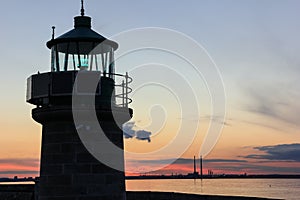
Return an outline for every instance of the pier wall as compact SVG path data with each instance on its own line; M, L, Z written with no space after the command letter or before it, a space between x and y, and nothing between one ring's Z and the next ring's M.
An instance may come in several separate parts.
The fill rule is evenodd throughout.
M221 196L205 195L187 194L167 192L142 192L128 191L126 192L127 200L184 200L262 200L265 198L247 197L243 197ZM0 185L0 199L3 200L35 200L35 185Z
M34 196L35 194L35 185L33 184L29 184L27 185L0 185L0 199L3 200L35 200Z

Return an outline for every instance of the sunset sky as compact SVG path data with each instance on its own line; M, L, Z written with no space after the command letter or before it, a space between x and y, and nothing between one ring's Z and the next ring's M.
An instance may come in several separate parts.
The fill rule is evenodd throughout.
M205 153L204 169L212 169L216 173L239 173L258 174L267 173L300 174L300 86L299 82L300 74L300 25L299 0L247 0L243 1L231 0L196 0L180 1L166 0L96 1L86 0L86 14L92 17L93 29L101 34L118 42L121 49L126 40L122 37L126 32L147 27L159 27L166 30L184 34L202 46L203 54L198 56L203 59L202 66L211 67L211 71L216 71L215 63L219 72L218 76L198 77L193 71L190 65L179 58L168 53L155 50L145 50L133 53L117 60L116 71L122 73L128 71L134 80L132 87L136 91L132 94L133 102L130 107L134 109L134 117L130 123L125 126L126 130L135 132L132 138L125 138L126 166L127 171L151 171L156 168L158 174L187 173L192 171L192 158L201 154L200 150L207 133L210 123L221 124L223 128L220 137L213 150ZM0 74L1 109L0 122L0 177L25 176L38 176L41 134L41 126L31 119L31 110L34 106L25 103L26 87L26 78L37 72L46 72L50 70L50 53L45 44L51 37L51 27L55 24L57 36L73 28L73 17L79 15L80 4L73 0L28 1L11 0L2 2L0 16L1 26L0 37L1 43L0 47L2 72ZM206 88L206 82L223 83L226 99L226 116L224 122L221 116L212 114L211 91ZM169 142L174 140L179 135L183 136L182 144L170 146ZM151 141L140 139L139 134L151 133ZM149 84L145 88L142 83L168 80L159 84ZM173 47L182 47L178 41L174 41ZM139 159L132 157L130 153L140 154ZM169 166L163 165L177 159L175 163ZM182 150L180 155L175 151ZM145 39L142 35L138 40ZM183 143L191 141L189 145Z

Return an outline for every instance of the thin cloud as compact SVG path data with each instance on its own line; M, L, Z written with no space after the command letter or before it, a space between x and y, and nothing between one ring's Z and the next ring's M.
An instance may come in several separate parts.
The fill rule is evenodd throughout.
M278 166L274 165L270 166L256 164L248 163L241 163L237 165L224 165L212 166L213 169L223 171L226 173L227 172L235 172L233 173L239 172L257 174L300 174L300 169L299 167L285 166Z
M39 172L40 171L36 171L22 170L13 170L11 171L0 171L0 174L3 175L18 174L26 175L29 174L27 175L38 174Z
M133 130L133 129L135 125L135 123L133 122L128 122L124 124L123 127L123 133L125 138L127 139L135 137L135 130Z
M243 107L243 110L263 116L269 117L271 119L283 122L283 123L287 123L295 127L299 127L300 115L300 107L298 101L295 99L299 99L300 95L299 91L294 87L290 87L290 85L262 85L254 88L249 86L243 89L249 97L250 103L249 103ZM271 126L276 129L280 129L279 127ZM260 123L254 122L258 125ZM268 125L263 126L269 126Z
M136 138L134 139L141 140L145 140L149 142L151 142L151 136L153 134L149 131L143 130L135 130L135 122L128 122L123 125L123 134L125 139Z
M275 161L289 161L300 162L300 144L296 143L294 144L282 144L271 146L266 146L254 147L253 149L260 151L263 154L252 154L245 156L243 158L264 160Z
M174 161L174 159L158 159L154 160L128 160L129 162L139 164L168 164L173 161ZM203 162L208 163L243 163L247 162L246 160L234 159L204 159ZM194 160L192 159L178 158L180 159L175 160L176 161L171 164L193 164ZM199 162L199 159L196 159L197 162Z
M141 140L148 140L146 141L151 142L150 135L151 137L151 132L143 130L138 130L140 131L136 131L136 139Z
M0 164L5 164L18 166L29 167L38 167L39 165L39 159L35 158L0 158Z
M219 173L239 173L262 174L300 174L300 168L294 165L290 165L291 162L287 162L283 165L278 165L277 161L274 161L266 163L259 161L259 163L255 163L242 159L203 159L203 165L204 169L210 169ZM171 164L164 168L160 170L155 171L155 173L162 174L169 174L174 172L183 173L187 173L193 171L193 159L180 158ZM160 159L162 160L156 159L158 160L127 160L127 165L142 166L147 166L151 169L151 166L158 166L168 164L173 161L170 159ZM199 167L199 159L196 160L197 167Z
M182 117L181 117L176 118L180 120L185 120L193 122L207 121L211 121L222 124L225 126L233 126L228 122L232 120L230 119L226 119L225 121L224 117L220 116L213 116L209 115L205 115L203 116L199 116L201 117L196 116Z
M252 125L263 127L270 129L272 129L278 131L284 132L285 130L282 128L277 127L277 126L266 124L259 122L255 122L247 120L236 120L236 121Z

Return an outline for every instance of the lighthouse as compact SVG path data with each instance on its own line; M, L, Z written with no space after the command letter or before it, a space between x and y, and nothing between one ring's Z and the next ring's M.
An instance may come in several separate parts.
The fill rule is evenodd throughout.
M32 118L42 125L42 137L40 171L40 180L37 186L37 191L38 200L91 199L107 199L122 200L126 199L124 165L124 155L111 155L110 159L121 165L119 169L113 168L95 157L93 152L100 149L89 150L78 132L82 129L87 134L95 135L99 134L93 126L87 124L93 119L88 113L95 113L97 122L110 142L123 151L123 137L122 124L130 120L134 111L128 107L131 100L128 96L131 90L129 85L132 80L127 74L116 74L114 53L118 48L118 44L93 31L91 27L91 18L86 16L82 1L81 15L74 17L74 28L61 36L55 37L55 27L53 27L52 38L47 42L47 46L50 50L51 63L49 72L34 74L27 79L27 90L26 101L36 106L32 111ZM74 108L76 113L82 116L82 124L74 123ZM92 87L87 83L91 82L97 83ZM106 141L98 145L103 147ZM106 153L111 150L105 149Z

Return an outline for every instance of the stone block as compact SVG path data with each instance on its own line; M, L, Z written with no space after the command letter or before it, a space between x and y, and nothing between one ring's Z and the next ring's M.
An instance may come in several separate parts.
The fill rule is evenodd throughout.
M47 175L58 175L63 174L63 165L61 164L50 164L52 165L47 165L43 167L43 171L47 172Z
M92 169L91 165L87 163L88 164L65 164L63 170L64 168L63 173L66 174L90 174L92 170Z
M53 185L57 186L62 185L71 185L72 183L72 175L68 175L63 174L63 175L47 176L47 185Z

